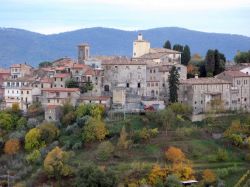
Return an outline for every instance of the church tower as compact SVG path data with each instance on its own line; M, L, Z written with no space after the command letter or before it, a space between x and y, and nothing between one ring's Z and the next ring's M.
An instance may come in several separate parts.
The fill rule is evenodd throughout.
M133 43L133 58L136 58L148 53L149 53L150 49L150 43L148 41L144 40L143 41L143 37L141 33L139 33L138 36L137 41L136 39Z
M90 55L90 48L88 44L85 43L83 44L78 45L78 63L83 64L85 63L85 60L88 60Z

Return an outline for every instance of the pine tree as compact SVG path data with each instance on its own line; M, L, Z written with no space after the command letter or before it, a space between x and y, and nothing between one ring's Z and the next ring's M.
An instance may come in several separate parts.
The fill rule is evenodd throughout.
M169 40L167 40L164 45L163 48L170 49L171 49L171 44Z
M213 74L214 76L220 73L220 57L219 52L216 48L214 51L214 70Z
M174 66L173 66L170 72L170 74L168 78L169 83L169 87L170 95L169 100L172 104L173 103L178 101L178 92L177 94L179 83L179 78L180 76L176 67Z
M182 57L182 64L186 66L187 66L189 61L190 61L191 58L190 49L188 45L185 45L183 50Z

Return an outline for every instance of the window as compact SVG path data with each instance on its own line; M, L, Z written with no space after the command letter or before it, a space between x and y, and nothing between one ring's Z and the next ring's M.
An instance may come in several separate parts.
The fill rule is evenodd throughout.
M56 81L56 78L54 78L54 81Z
M27 91L27 94L29 94L29 91Z
M203 104L203 101L201 99L201 104Z
M59 99L57 99L57 103L59 103Z
M129 88L129 83L128 84L127 82L126 87Z
M237 84L240 85L240 80L237 80Z
M50 99L48 99L48 103L50 103Z
M244 98L244 101L247 101L247 98Z
M162 87L165 87L165 84L163 82Z
M240 102L240 98L238 98L238 102Z
M154 83L151 83L151 87L154 87Z
M139 82L138 84L138 88L141 88L141 84Z
M158 83L156 83L155 86L158 86Z
M57 97L59 97L59 93L57 91L56 96Z
M195 101L194 103L196 104L198 102Z
M68 95L69 98L71 95L71 93L69 91L67 95Z
M44 87L42 82L41 87L42 89Z
M23 91L21 91L21 94L23 94Z
M247 80L244 80L244 84L247 84Z
M150 73L152 73L152 70L150 68Z
M63 78L61 78L61 81L63 81Z
M140 65L139 67L138 65L138 69L141 69Z

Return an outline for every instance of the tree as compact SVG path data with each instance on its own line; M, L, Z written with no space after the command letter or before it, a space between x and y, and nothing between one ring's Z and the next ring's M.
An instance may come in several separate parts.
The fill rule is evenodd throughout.
M171 103L178 102L178 93L179 79L180 76L176 67L174 66L173 66L170 72L168 79L169 85L169 89L170 95L169 100Z
M123 126L121 132L120 131L120 136L118 141L117 146L119 149L128 149L131 142L131 140L130 142L127 138L128 136L128 132L127 134L125 126Z
M40 130L41 134L41 138L44 142L49 143L50 143L59 136L59 129L54 125L56 124L50 123L44 123L42 124L38 127L41 131Z
M208 76L210 77L213 76L213 73L215 69L215 60L214 51L210 49L207 51L207 52L205 60L205 64L207 75Z
M250 50L246 52L238 52L234 58L235 62L238 63L250 63Z
M41 136L41 130L37 128L34 128L30 130L29 131L25 136L25 148L27 151L31 151L35 149L39 149L45 145L45 143L46 142L42 141Z
M216 177L215 173L211 170L209 169L207 169L203 171L203 173L202 177L205 183L208 184L212 184L216 181Z
M66 79L65 86L67 88L79 88L79 83L77 81L72 78L67 80Z
M168 40L164 43L163 48L167 49L171 49L171 44L169 40Z
M179 178L175 175L169 175L169 177L168 175L164 184L165 187L182 187L182 185Z
M181 58L182 58L181 61L182 59L182 64L186 66L187 66L191 58L191 54L190 49L188 45L185 45L183 51Z
M184 161L186 162L174 163L173 164L171 170L176 176L182 180L187 180L194 179L194 172L188 160Z
M43 61L45 62L40 62L39 64L39 68L43 68L52 66L52 63L48 61Z
M20 149L20 143L18 139L11 139L7 141L4 146L4 150L5 154L12 155L16 154Z
M68 113L63 116L61 122L62 120L62 124L65 126L68 126L74 123L76 119L76 115L74 111L72 111Z
M88 122L87 122L83 128L83 132L82 136L84 141L87 142L89 142L97 140L99 141L104 139L108 133L108 131L105 126L104 122L101 121L93 118L90 118Z
M173 50L180 51L178 52L183 52L183 46L179 44L175 44L173 47Z
M44 161L44 169L46 173L50 176L55 177L59 184L59 186L63 186L61 184L61 177L64 176L68 176L72 174L72 170L70 166L68 165L69 157L70 157L69 153L63 151L58 147L56 147L48 153Z
M13 113L19 113L20 112L20 108L18 103L14 103L13 102L12 107L11 109Z
M44 114L44 110L40 102L35 102L33 103L28 107L27 114L29 117L36 117Z
M174 147L170 147L165 153L166 159L174 163L176 163L183 162L186 158L185 159L185 154L183 153L181 149Z
M14 126L12 118L12 115L5 112L2 112L1 110L0 115L0 128L1 128L8 131L12 129L13 129Z
M172 124L174 124L176 120L176 117L173 111L169 108L168 108L166 109L165 109L161 111L160 112L160 117L162 121L162 124L165 129L165 130L167 136L167 132L168 128L170 128Z
M110 170L103 171L98 168L97 166L93 165L86 165L88 166L81 167L77 173L76 182L76 186L79 187L110 187L117 186L117 178L114 172Z
M149 184L155 185L158 180L162 180L161 181L165 180L166 177L168 173L168 169L157 164L155 164L151 170L148 176L148 180Z
M93 104L82 104L77 107L76 112L77 118L80 118L85 116L88 115L94 118L99 120L103 117L105 110L104 106L103 105Z
M17 129L22 130L20 129L25 129L27 125L27 119L25 117L21 117L17 122L17 127L16 125Z
M92 83L90 82L88 82L80 86L79 87L81 91L81 93L85 93L94 89L92 88L94 87Z
M112 155L114 153L114 149L115 149L113 145L110 141L103 141L105 142L101 142L98 146L97 151L97 159L104 161L108 160Z

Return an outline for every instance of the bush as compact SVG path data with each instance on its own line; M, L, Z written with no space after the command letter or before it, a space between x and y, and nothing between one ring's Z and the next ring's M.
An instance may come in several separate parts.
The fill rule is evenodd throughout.
M112 170L102 171L96 166L94 165L88 165L90 166L85 166L79 169L78 173L77 171L76 182L76 187L84 187L97 186L110 187L117 186L117 178L115 174Z
M114 152L114 147L112 143L108 141L106 141L101 143L100 143L97 149L97 159L104 161L109 159L112 155Z
M39 150L34 150L34 151L27 155L26 158L27 162L31 164L35 163L39 163L37 162L41 161L41 154Z
M23 130L27 128L27 119L23 117L21 117L17 122L17 126L15 127L19 130Z
M227 161L228 159L228 154L226 150L222 149L218 149L217 154L217 160L220 161Z
M176 175L169 175L166 179L165 183L164 184L165 187L182 187L182 185L180 181Z

